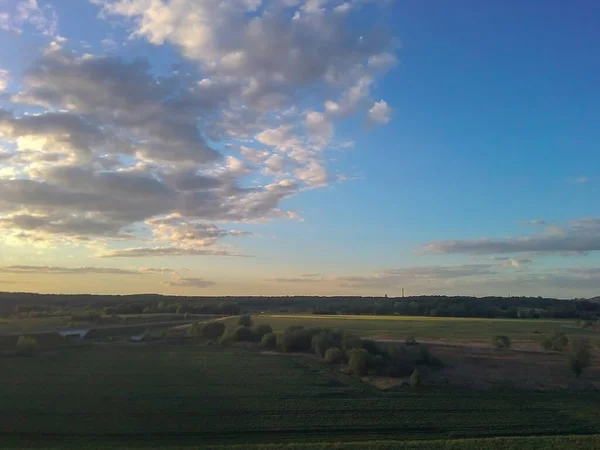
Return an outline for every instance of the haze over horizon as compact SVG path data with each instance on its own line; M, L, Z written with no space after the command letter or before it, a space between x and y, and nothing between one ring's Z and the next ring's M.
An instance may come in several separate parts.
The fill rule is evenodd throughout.
M600 89L600 10L593 1L548 1L541 5L524 2L349 0L0 0L0 290L63 293L156 293L190 295L402 295L422 294L575 297L600 296Z

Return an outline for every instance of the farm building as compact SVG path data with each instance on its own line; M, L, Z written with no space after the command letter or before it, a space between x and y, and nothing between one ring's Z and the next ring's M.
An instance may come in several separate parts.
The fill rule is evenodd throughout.
M91 328L80 329L72 328L74 329L58 330L57 333L66 338L70 338L71 339L75 338L84 339L86 336L91 330Z

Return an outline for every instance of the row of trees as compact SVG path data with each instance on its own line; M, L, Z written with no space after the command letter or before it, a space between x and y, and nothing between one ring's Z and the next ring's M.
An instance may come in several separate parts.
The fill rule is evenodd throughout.
M273 312L331 314L371 314L388 315L395 314L420 316L509 318L528 317L572 318L596 321L600 316L600 302L584 300L562 300L538 297L485 297L481 298L462 296L419 296L403 298L365 297L342 296L334 297L297 296L269 297L181 297L150 294L125 296L105 295L48 295L17 293L0 293L0 315L27 314L51 315L57 312L61 313L94 309L105 314L182 313L238 315L243 311L253 312L266 311Z
M220 339L220 343L239 342L259 342L263 349L289 353L305 352L317 355L325 362L331 364L347 364L350 372L358 376L363 376L369 373L390 376L407 376L412 374L418 365L441 366L441 362L430 353L428 348L424 346L400 345L392 345L384 346L370 340L365 340L344 331L327 329L316 327L306 328L299 325L290 326L282 332L278 333L273 332L271 327L265 324L253 325L251 316L245 315L240 317L237 327L224 334ZM418 374L415 378L419 383L422 377Z

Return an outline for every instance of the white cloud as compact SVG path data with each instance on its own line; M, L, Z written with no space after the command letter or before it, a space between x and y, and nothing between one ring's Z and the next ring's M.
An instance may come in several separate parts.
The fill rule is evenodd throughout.
M391 119L392 110L383 99L379 101L374 103L372 107L368 110L368 123L375 124L387 124Z
M7 10L0 9L0 30L18 33L22 33L25 25L31 26L44 35L49 36L54 36L57 31L58 20L56 12L52 6L47 4L42 9L38 4L37 0L22 0L8 3L13 7Z
M8 71L3 69L0 69L0 93L1 93L6 90L7 87L10 79L10 75Z
M172 287L195 288L205 288L214 285L215 283L211 281L198 277L185 277L177 276L170 280L165 282L165 284Z
M181 0L95 0L106 19L123 18L134 39L144 39L155 45L170 44L192 63L192 68L162 76L144 60L126 61L116 56L80 55L63 50L67 38L57 35L53 10L31 0L18 4L8 26L17 29L29 23L53 38L50 45L15 84L22 89L9 97L19 113L0 111L0 132L11 150L0 155L5 167L0 174L0 231L12 241L43 245L85 245L95 248L101 257L173 256L180 255L241 255L241 251L219 244L223 240L242 235L231 223L254 223L280 218L298 218L297 213L285 210L284 202L304 189L325 186L332 178L326 170L334 164L327 151L343 146L333 140L337 123L350 116L368 111L372 85L392 64L392 40L382 33L357 32L353 27L354 15L361 14L361 2L353 2L341 15L338 1L267 3L256 0L203 1ZM106 49L114 45L108 37L101 43ZM376 27L377 13L370 25Z

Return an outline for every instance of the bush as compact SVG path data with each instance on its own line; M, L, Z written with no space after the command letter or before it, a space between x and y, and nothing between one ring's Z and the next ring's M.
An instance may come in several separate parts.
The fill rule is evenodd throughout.
M511 347L511 341L507 336L503 335L498 335L493 338L492 342L495 347L499 349L507 349Z
M344 356L342 350L336 347L332 347L326 350L325 354L324 359L326 363L331 364L339 364L343 362Z
M408 353L406 350L395 345L389 345L386 350L384 357L387 361L388 365L388 371L389 375L398 377L403 376L407 376L411 374L414 368L415 361L410 358Z
M557 331L551 336L545 339L542 343L543 348L548 351L552 350L555 351L564 351L568 346L569 342L568 338L564 332L559 332Z
M221 322L210 322L205 324L202 330L202 336L206 338L213 339L219 339L225 332L226 326Z
M202 334L202 330L198 322L193 322L188 329L187 334L188 336L193 337L200 337Z
M263 336L273 331L271 326L267 324L260 324L262 325L257 325L253 327L253 331L256 337L256 340L259 341L263 338Z
M415 339L414 335L411 335L406 338L405 343L407 345L416 345L417 343Z
M246 326L240 326L236 328L232 335L233 341L240 342L251 342L256 340L256 336L250 328Z
M363 340L362 343L362 348L364 348L369 354L374 355L378 355L382 353L379 346L375 341L369 340Z
M358 376L363 376L367 374L369 362L369 353L364 349L355 349L351 350L348 364L350 371L354 374Z
M270 332L263 335L263 336L260 344L262 348L269 349L274 349L276 348L277 340L277 336L274 332Z
M290 329L286 330L285 332L278 335L277 340L277 349L283 352L304 352L311 351L312 339L315 335L322 331L320 328L295 328L290 331Z
M584 369L589 367L591 364L591 347L589 339L585 338L575 338L571 340L568 354L569 366L576 378L579 378Z
M243 314L245 315L241 315L238 320L238 325L241 326L247 327L251 327L253 323L252 318L249 314Z
M354 335L345 333L343 337L343 349L347 352L350 350L358 348L362 348L362 340L358 337Z
M341 346L343 337L340 333L333 332L329 331L321 331L314 335L311 341L311 348L317 356L324 357L326 352L329 348Z
M411 375L410 378L410 386L414 388L416 388L422 385L422 377L420 373L416 368Z
M37 340L33 337L25 336L20 336L16 343L16 349L18 354L23 355L29 356L33 355L37 352L38 348L38 344Z

